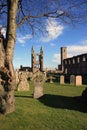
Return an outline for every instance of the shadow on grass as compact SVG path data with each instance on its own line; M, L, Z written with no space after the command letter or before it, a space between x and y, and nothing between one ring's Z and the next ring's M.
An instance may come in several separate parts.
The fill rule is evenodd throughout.
M15 97L27 98L33 98L33 95L29 96L19 95L15 95Z
M82 102L79 97L74 97L76 98L72 97L68 97L59 95L54 95L46 94L44 95L40 98L38 100L45 105L50 107L57 108L65 109L74 110L82 112L87 113L87 104Z

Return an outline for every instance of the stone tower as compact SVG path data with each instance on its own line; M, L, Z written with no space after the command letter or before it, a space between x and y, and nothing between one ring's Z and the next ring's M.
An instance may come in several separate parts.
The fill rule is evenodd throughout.
M63 60L67 58L67 48L65 47L61 47L61 70L65 69L64 68L63 65Z
M43 71L43 48L41 46L39 58L40 64L40 70Z
M34 68L39 69L41 71L43 71L43 50L41 46L40 53L35 53L34 48L35 47L32 47L31 52L31 67L33 72L34 70Z
M31 53L31 66L33 72L35 58L34 48L32 46Z

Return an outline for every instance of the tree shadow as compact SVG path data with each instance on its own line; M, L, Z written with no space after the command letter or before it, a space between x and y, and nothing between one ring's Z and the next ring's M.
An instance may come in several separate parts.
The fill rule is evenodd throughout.
M15 95L15 97L27 98L33 98L33 95L29 96L19 95Z
M38 99L39 101L45 105L50 107L57 108L65 109L74 110L82 112L87 113L87 103L82 102L81 99L82 98L76 97L69 97L58 95L44 94L46 95L44 95Z

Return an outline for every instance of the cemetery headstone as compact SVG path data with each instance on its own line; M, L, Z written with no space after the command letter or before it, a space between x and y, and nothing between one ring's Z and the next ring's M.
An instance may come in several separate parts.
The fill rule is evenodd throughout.
M19 82L19 71L17 69L15 73L16 80L16 84L20 83Z
M45 74L42 72L38 70L34 71L34 72L31 79L33 81L34 87L34 93L33 97L36 98L36 99L41 97L42 95L43 97L43 85L46 79Z
M61 75L60 78L60 83L61 85L65 83L64 79L64 75Z
M21 71L19 78L18 91L29 91L29 84L27 80L27 76L26 73L22 72Z
M53 79L55 79L51 74L48 79L50 79L50 83L53 83Z
M71 85L75 85L76 79L75 75L71 75L70 78L70 83Z
M77 77L76 75L76 81L75 85L78 86L82 85L82 76L78 75Z

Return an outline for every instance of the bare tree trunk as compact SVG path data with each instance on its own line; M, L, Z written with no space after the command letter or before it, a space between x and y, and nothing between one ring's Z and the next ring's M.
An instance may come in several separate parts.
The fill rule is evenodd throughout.
M5 52L3 44L4 38L1 34L0 37L0 67L3 66L4 66L5 58Z
M7 45L6 48L6 64L11 74L11 76L14 76L14 71L12 62L14 50L15 43L16 37L16 17L18 2L18 0L8 0L8 15L7 24L8 22L7 27L6 44Z
M15 76L14 69L12 62L14 51L15 42L16 38L16 17L18 2L18 0L7 0L8 4L8 12L7 27L6 42L6 46L4 48L5 52L4 65L5 66L1 67L0 72L2 77L4 89L4 92L1 94L0 95L1 102L0 106L1 112L3 112L5 114L13 112L15 110L14 105L15 100L14 97L15 80Z

